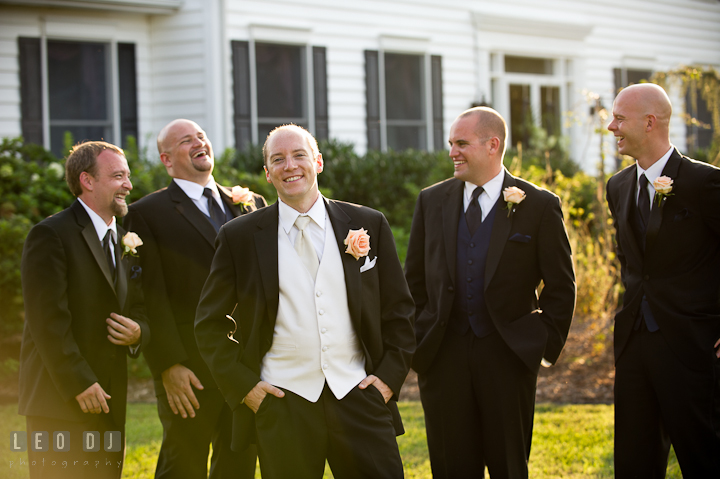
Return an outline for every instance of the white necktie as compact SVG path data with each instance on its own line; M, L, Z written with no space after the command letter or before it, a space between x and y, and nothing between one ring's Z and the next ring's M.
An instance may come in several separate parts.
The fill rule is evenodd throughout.
M294 247L303 263L315 280L319 264L317 255L309 235L304 232L304 230L308 225L311 219L309 216L298 216L295 222L295 224L300 231L295 241Z

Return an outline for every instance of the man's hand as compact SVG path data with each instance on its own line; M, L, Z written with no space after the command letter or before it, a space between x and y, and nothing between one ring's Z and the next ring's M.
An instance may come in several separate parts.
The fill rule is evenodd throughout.
M176 364L162 372L162 377L163 385L167 395L168 402L174 414L180 414L182 418L195 417L195 410L199 408L199 403L193 391L192 386L200 390L205 389L192 370L180 364Z
M378 389L381 393L386 403L391 399L394 394L393 392L381 379L374 375L368 375L359 385L359 389L365 389L371 384Z
M103 389L97 381L83 392L79 394L75 397L84 413L99 414L102 412L109 413L109 407L106 400L112 398Z
M264 381L260 381L244 398L243 403L249 407L256 414L267 394L271 394L281 399L285 395L283 391Z
M115 313L110 313L111 318L106 318L107 328L109 333L108 338L111 343L122 346L130 346L139 342L141 335L141 329L138 323L131 319Z
M715 344L715 348L719 348L716 351L716 357L720 358L720 339L718 339Z

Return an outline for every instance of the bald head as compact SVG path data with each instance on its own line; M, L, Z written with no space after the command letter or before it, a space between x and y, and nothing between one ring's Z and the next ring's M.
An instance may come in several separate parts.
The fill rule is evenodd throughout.
M214 168L214 157L211 143L200 126L193 121L185 119L176 119L165 126L160 132L157 139L157 144L161 159L171 177L194 182L203 186L207 184Z
M667 153L671 146L669 138L669 125L672 114L672 107L669 99L665 91L658 85L647 83L630 86L622 90L617 96L613 105L613 118L607 129L616 136L619 153L635 158L643 169L647 169Z
M464 111L458 117L458 119L471 117L476 120L476 132L479 137L498 137L502 146L499 151L499 155L501 159L504 157L508 133L507 125L503 117L494 109L487 107L475 107Z

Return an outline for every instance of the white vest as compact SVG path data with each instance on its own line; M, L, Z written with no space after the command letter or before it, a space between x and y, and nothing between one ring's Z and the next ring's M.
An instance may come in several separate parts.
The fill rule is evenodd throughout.
M271 348L262 360L261 378L272 385L286 389L312 402L318 401L326 380L336 399L341 399L366 377L364 356L360 343L351 323L341 255L329 218L326 218L324 249L315 282L305 267L280 224L278 228L278 258L279 298L278 311Z

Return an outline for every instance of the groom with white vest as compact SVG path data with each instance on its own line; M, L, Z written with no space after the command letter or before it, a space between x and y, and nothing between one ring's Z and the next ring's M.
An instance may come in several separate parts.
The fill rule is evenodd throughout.
M278 203L227 223L218 234L216 254L197 309L195 332L199 348L233 413L233 450L242 451L254 436L263 478L322 478L326 459L335 478L403 478L403 470L395 436L404 432L395 401L409 369L415 343L412 321L414 306L398 258L391 230L384 216L373 209L324 198L318 191L317 176L324 168L315 138L297 125L284 125L270 132L263 148L266 176L278 192Z

